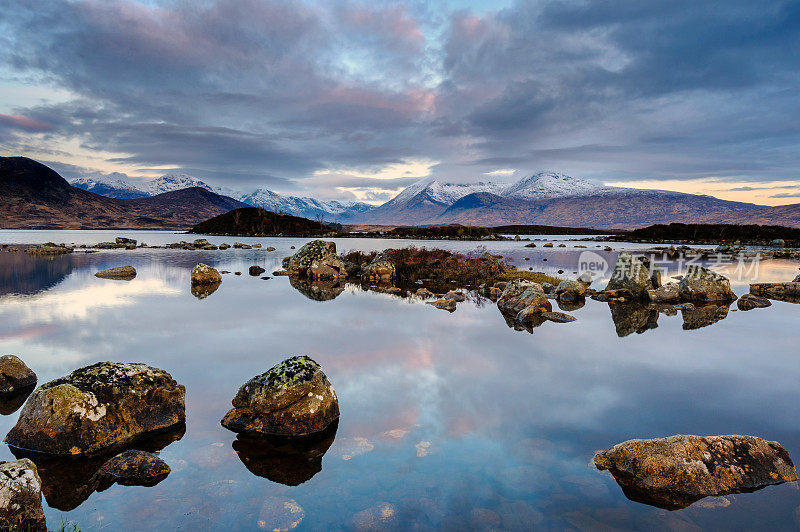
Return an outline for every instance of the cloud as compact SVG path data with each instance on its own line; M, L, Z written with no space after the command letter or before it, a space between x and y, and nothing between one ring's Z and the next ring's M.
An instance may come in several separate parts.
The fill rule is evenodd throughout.
M730 0L722 10L715 1L602 1L519 0L501 8L451 11L442 3L365 1L211 0L204 2L109 0L9 0L0 19L0 72L63 95L32 106L29 100L6 103L0 116L0 152L18 154L39 153L61 162L111 172L137 173L168 168L192 174L218 185L278 187L331 194L349 187L371 187L380 195L390 184L347 181L383 167L399 185L407 161L430 160L430 176L464 182L511 167L525 173L549 168L603 181L686 180L709 178L755 182L793 179L800 167L798 92L800 81L800 6L790 0L777 0L764 7L747 0Z
M800 197L800 192L789 193L787 192L785 193L779 193L774 195L768 196L771 198L793 198Z
M377 192L369 191L365 193L365 198L367 201L378 202L378 201L383 202L388 201L393 196L389 193L385 192Z

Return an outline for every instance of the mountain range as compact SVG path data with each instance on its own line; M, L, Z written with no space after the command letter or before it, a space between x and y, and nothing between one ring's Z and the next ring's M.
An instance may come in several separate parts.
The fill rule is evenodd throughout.
M323 201L308 197L286 196L262 188L248 194L211 186L196 178L182 174L166 175L147 183L133 184L123 176L72 180L72 187L54 171L28 158L0 158L0 206L8 206L0 218L3 227L101 227L113 222L113 227L185 227L235 208L257 206L267 210L320 221L360 225L408 226L455 224L478 226L521 225L542 225L607 229L630 229L663 223L754 223L800 227L800 204L769 207L748 203L723 200L710 196L659 190L648 190L606 186L554 172L536 173L512 183L481 182L462 184L425 180L413 184L379 207L351 201ZM32 181L21 189L12 190L14 166L28 167L28 173L51 177L37 185Z
M246 205L232 198L225 197L200 187L185 188L142 198L110 198L80 189L72 186L56 172L45 165L24 157L0 157L0 228L109 229L186 229L201 221Z
M198 187L225 196L233 198L250 206L260 207L272 212L283 213L315 220L324 220L330 222L349 222L353 217L363 215L375 207L363 202L333 200L325 201L307 197L282 195L265 188L259 188L252 192L243 193L226 187L214 187L197 178L184 174L167 174L151 181L135 183L120 174L112 174L107 176L78 178L69 181L74 187L108 197L123 199L149 197L164 193L194 187Z

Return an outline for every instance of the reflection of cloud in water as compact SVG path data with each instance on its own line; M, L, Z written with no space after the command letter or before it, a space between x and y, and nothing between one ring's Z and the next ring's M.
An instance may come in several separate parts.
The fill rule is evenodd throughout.
M104 281L97 284L75 289L49 291L31 297L19 296L10 296L3 298L0 316L6 317L9 313L15 313L19 321L40 322L61 321L66 319L77 320L88 319L94 312L111 307L123 307L135 304L136 298L147 295L174 296L180 294L180 290L168 286L163 280L155 278L137 279L128 283Z

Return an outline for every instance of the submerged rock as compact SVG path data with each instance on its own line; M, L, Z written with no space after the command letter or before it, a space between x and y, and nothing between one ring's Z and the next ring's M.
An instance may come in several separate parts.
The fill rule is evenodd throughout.
M47 531L46 522L42 506L41 481L36 466L31 460L23 458L19 460L7 462L0 462L0 530L29 531Z
M221 274L214 268L202 263L198 263L191 271L191 285L207 285L219 283L222 281Z
M323 431L333 422L339 418L338 398L332 385L317 362L306 356L296 356L281 362L266 372L251 379L240 388L232 402L234 408L225 415L221 422L223 426L237 433L286 436L303 436Z
M772 305L771 301L766 298L749 293L744 295L737 300L737 306L739 310L748 311L757 308L765 308Z
M680 300L695 303L720 302L733 301L737 299L730 287L730 281L724 276L710 270L697 265L690 265L685 276L679 281L679 288Z
M628 252L621 252L619 256L613 272L605 290L607 292L615 290L626 290L630 292L633 299L648 299L648 290L659 288L651 274L649 261L641 257L637 257Z
M95 276L99 278L119 280L131 280L136 277L137 273L134 267L130 266L120 266L96 272Z
M138 363L122 363L100 362L74 371L69 375L49 382L39 387L31 396L23 408L16 424L4 439L11 445L29 450L58 455L88 455L125 445L143 436L181 424L185 421L184 386L178 384L166 371Z
M103 464L100 469L100 473L107 481L129 486L153 486L168 476L171 470L169 466L155 454L144 451L131 449L118 454Z
M595 455L594 462L598 469L610 471L629 499L669 510L684 508L705 497L752 491L770 485L798 480L796 469L786 450L779 444L756 437L734 435L705 437L689 435L678 435L665 438L627 441Z
M29 389L35 385L37 381L37 376L22 360L13 355L0 356L0 397L7 395L13 395L22 390Z
M319 240L314 240L304 245L286 261L284 267L293 275L303 276L315 278L335 278L346 277L346 270L344 264L336 254L336 246L334 242Z

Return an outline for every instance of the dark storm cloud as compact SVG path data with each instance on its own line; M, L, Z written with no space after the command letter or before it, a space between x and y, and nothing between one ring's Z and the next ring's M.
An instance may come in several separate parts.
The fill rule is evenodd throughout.
M800 105L800 4L791 0L751 1L519 1L502 10L451 12L427 2L291 2L287 0L248 0L166 1L145 6L130 0L10 0L0 13L0 66L19 75L29 75L76 95L71 101L19 108L0 116L0 141L5 151L50 145L52 140L75 138L86 148L125 154L120 160L145 166L170 167L226 183L288 186L323 169L332 172L324 186L359 187L340 168L374 168L416 159L441 161L434 169L435 176L468 181L496 168L555 169L607 180L712 177L763 181L796 178L800 162Z

